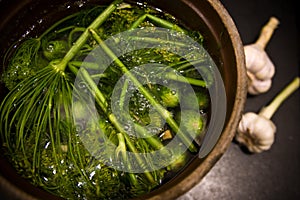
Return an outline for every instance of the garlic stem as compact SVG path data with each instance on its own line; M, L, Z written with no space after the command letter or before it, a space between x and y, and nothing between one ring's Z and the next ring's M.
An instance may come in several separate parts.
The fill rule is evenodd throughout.
M279 20L277 18L273 17L271 17L268 22L262 29L259 37L255 43L263 49L265 49L265 48L271 37L274 31L277 27L279 23Z
M300 78L298 77L297 77L285 87L273 100L268 106L262 108L260 112L259 113L260 116L264 116L265 118L270 119L276 111L283 101L295 91L299 88L300 84Z

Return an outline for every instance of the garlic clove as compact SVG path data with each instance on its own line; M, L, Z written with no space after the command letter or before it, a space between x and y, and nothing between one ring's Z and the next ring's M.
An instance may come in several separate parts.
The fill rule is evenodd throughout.
M257 79L254 75L249 72L247 72L248 80L248 93L252 95L256 95L267 92L271 87L272 85L272 81L271 79L261 80Z
M266 52L262 50L259 46L255 44L250 44L252 45L248 45L244 46L245 59L246 65L247 70L254 74L261 70L264 66L265 62L265 57L267 56Z
M271 60L269 58L269 57L265 59L264 67L255 74L257 79L262 80L269 79L273 78L273 77L275 73L275 67Z
M262 116L258 115L256 116L258 116L255 120L255 125L253 131L254 133L255 131L255 135L260 137L258 138L261 139L257 142L261 145L265 145L268 144L273 143L274 139L274 134L276 131L276 127L272 121Z
M243 115L242 118L239 123L237 134L236 133L235 138L240 144L248 146L252 146L250 145L246 145L252 143L251 138L246 135L245 132L246 134L249 130L250 125L255 119L257 114L250 112Z
M275 73L275 67L273 63L265 51L255 44L251 44L253 45L247 45L244 47L245 55L245 59L247 71L248 71L255 75L257 79L263 80L265 79L269 79L273 77Z

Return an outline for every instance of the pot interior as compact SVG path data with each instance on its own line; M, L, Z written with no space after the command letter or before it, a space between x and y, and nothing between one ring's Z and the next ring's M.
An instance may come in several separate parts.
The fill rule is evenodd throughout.
M223 79L225 87L227 99L227 108L225 125L224 130L219 142L209 156L203 159L195 158L180 174L156 190L141 198L166 199L173 199L186 192L201 179L221 156L231 141L234 133L231 129L236 127L237 121L240 116L243 106L246 93L244 88L245 84L244 59L242 51L242 46L237 32L234 25L226 11L219 2L215 1L183 0L144 0L143 2L167 12L179 19L183 25L193 30L198 30L204 35L204 45L218 67ZM82 1L40 0L24 0L20 1L14 0L2 0L0 3L0 31L1 35L0 46L0 60L2 60L6 50L20 38L25 34L29 37L33 37L39 33L45 30L54 22L80 9L83 4L99 3L99 1L93 0ZM30 194L38 198L47 199L55 199L57 198L46 192L33 186L16 174L14 170L1 154L0 159L0 174L16 187L26 192L30 191ZM4 86L0 84L0 99L2 99L7 92ZM107 4L111 1L101 0L101 4ZM0 73L4 70L5 64L0 67Z

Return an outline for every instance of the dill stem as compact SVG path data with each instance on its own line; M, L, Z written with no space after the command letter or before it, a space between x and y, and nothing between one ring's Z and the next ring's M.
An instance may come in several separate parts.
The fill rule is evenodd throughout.
M144 127L139 125L140 124L135 124L135 129L139 135L143 137L151 146L157 150L161 149L164 156L168 156L167 155L168 152L163 149L164 146L160 140L158 139L156 135L150 137L146 137L147 135L147 131ZM124 102L126 94L128 87L128 79L125 79L120 98L120 102L119 105L122 110L121 109L121 114L123 111Z
M130 161L129 163L127 159L128 157L127 158L126 148L126 144L124 136L122 133L117 133L118 142L119 142L118 146L116 150L117 158L120 152L122 155L123 161L125 161L127 165L130 171L132 169ZM128 173L129 179L132 185L138 185L138 181L136 177L133 173Z
M188 77L181 76L173 73L167 73L166 76L167 79L169 79L185 83L189 83L189 84L202 87L206 87L206 82L202 80L192 78Z
M71 61L67 64L70 65L72 65L76 67L83 67L87 69L96 70L100 69L99 68L99 65L97 63L91 62L74 61ZM76 73L75 74L76 76Z
M92 79L87 71L83 68L81 68L80 72L83 77L88 84L90 88L90 90L95 92L95 97L97 102L101 108L106 114L110 121L120 133L122 133L125 138L128 148L134 153L138 163L141 165L144 163L143 160L138 153L138 151L122 126L118 121L116 117L113 113L109 113L107 109L108 105L108 103L105 98L103 94L98 88L96 84ZM145 175L150 182L153 183L155 182L153 177L150 172L145 171ZM76 73L77 75L78 70L71 67L71 71Z
M116 0L110 4L100 15L96 18L80 36L72 46L61 61L55 66L57 70L64 71L67 65L74 57L85 43L90 35L88 30L91 29L97 29L110 15L117 7L121 0Z
M189 148L191 152L195 152L198 150L197 149L192 142L192 139L190 138L186 135L179 129L178 125L172 117L171 113L162 106L152 95L136 78L127 68L122 62L110 49L102 40L98 35L93 29L89 29L93 37L106 53L113 59L115 63L122 71L135 85L138 89L147 99L151 104L167 122L172 129L178 134L184 144Z
M71 15L70 15L66 17L61 20L60 20L55 23L49 28L40 36L39 37L40 40L42 38L55 28L60 24L63 22L64 22L74 17L80 13L76 13Z
M271 119L274 114L282 103L295 91L300 87L300 77L296 77L274 98L270 104L262 108L260 112L259 111L259 115L263 116L268 119Z
M163 27L166 28L178 31L179 32L185 32L185 30L184 30L177 25L170 22L161 18L155 16L150 14L144 14L133 23L129 30L132 30L136 28L144 21L148 18L150 20L154 23Z
M166 40L159 38L143 37L132 36L128 39L135 41L143 42L146 43L162 45L162 44L165 45L170 45L170 47L175 47L173 46L180 47L186 47L187 49L188 45L188 44L176 41L170 40Z
M203 62L205 60L200 59L199 60L191 61L192 62L187 62L181 65L176 68L177 71L181 71L186 69L190 67L194 67L192 66L197 65Z

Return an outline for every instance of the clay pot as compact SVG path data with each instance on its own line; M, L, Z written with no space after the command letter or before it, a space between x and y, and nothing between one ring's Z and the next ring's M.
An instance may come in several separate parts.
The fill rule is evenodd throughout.
M247 91L246 87L247 81L245 69L243 45L236 27L232 19L226 10L218 0L144 0L144 2L166 11L173 15L189 28L202 32L205 38L205 46L217 65L222 76L226 90L227 104L226 118L222 133L217 143L209 154L204 158L195 158L187 167L183 172L156 190L142 197L142 199L162 200L173 199L187 192L200 181L215 164L224 153L234 137L239 120L243 111ZM43 18L45 22L43 26L47 26L47 19L52 21L61 16L68 14L69 10L65 11L66 5L74 6L76 2L64 0L0 0L0 57L2 61L5 50L28 28L28 24L33 24L38 19ZM53 199L57 198L46 192L35 187L15 173L15 171L1 154L0 157L0 191L13 199ZM0 85L0 99L3 99L6 91L3 85ZM34 34L36 30L32 30L30 34ZM102 2L109 3L109 1L100 1Z

